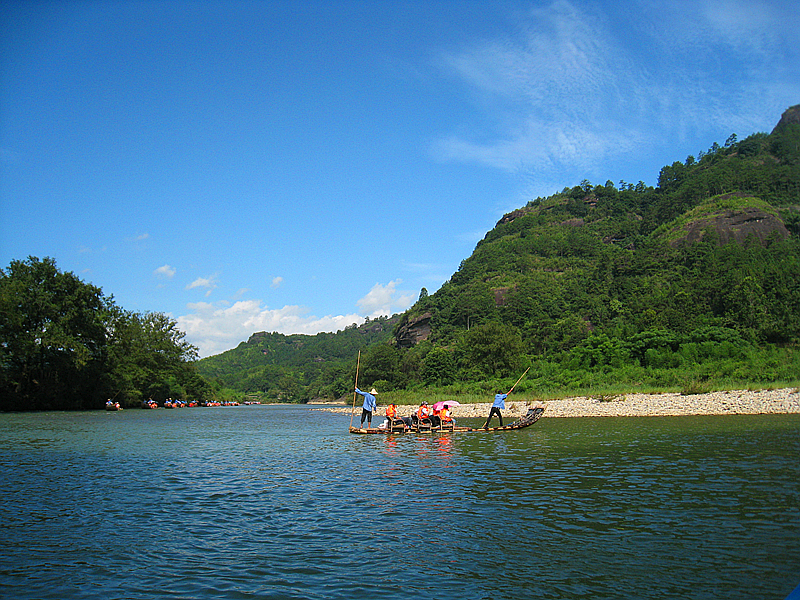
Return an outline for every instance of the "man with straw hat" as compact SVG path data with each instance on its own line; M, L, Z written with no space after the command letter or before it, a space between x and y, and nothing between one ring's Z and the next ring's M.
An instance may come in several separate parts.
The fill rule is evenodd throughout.
M361 418L360 426L363 430L363 425L366 418L368 424L368 428L371 428L372 413L376 409L377 405L375 394L379 393L373 387L369 393L359 390L357 386L354 391L364 397L363 408Z

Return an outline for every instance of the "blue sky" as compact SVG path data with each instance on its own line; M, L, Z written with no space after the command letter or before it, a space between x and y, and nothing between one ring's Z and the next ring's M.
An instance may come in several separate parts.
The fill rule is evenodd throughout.
M504 213L587 179L655 183L661 167L737 135L771 131L785 109L800 102L800 5L795 1L700 0L695 2L617 0L600 2L340 1L10 1L0 3L0 267L29 256L53 257L60 268L98 286L125 309L171 314L203 357L232 348L255 332L312 333L338 330L369 317L404 311L417 299L420 289L438 290Z

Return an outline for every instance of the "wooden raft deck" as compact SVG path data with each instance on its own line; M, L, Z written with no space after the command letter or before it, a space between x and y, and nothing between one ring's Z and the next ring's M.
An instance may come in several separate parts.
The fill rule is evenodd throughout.
M526 414L516 421L508 425L488 428L478 427L451 426L433 427L423 425L409 428L404 426L398 426L382 428L366 428L350 427L349 432L353 434L388 434L401 435L409 433L425 434L430 433L463 433L494 432L513 431L523 429L532 425L541 418L545 411L545 407L530 408Z

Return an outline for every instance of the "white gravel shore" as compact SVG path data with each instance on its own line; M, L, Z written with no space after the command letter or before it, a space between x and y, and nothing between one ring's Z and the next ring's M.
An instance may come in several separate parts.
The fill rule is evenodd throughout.
M766 414L800 413L800 388L785 388L783 389L750 391L744 390L716 392L693 395L682 395L678 393L652 394L632 394L604 397L575 397L544 402L530 401L531 406L546 405L545 417L652 416L701 415ZM487 417L492 403L462 404L452 409L453 417ZM515 418L527 411L528 404L523 397L513 401L507 400L503 416L509 418ZM349 414L353 411L352 406L346 407L320 406L320 410ZM401 416L411 412L411 407L400 406ZM375 415L384 415L385 407L380 405ZM360 403L355 410L356 416L360 418Z

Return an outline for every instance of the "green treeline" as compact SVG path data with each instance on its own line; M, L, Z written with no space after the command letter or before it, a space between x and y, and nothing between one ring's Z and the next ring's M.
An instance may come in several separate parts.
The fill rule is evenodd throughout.
M503 218L437 293L430 295L423 289L414 307L392 319L396 338L367 340L360 328L324 336L294 336L294 341L273 333L269 347L256 337L225 354L198 361L199 371L243 392L303 400L319 397L335 398L352 392L357 350L362 349L359 381L397 395L438 391L457 394L486 393L511 381L528 365L532 368L518 389L545 395L562 395L590 390L675 389L691 392L719 388L796 382L800 371L800 183L800 107L792 107L771 134L757 133L739 142L737 136L661 169L657 187L609 181L600 186L587 181L546 198L538 198ZM303 344L309 358L318 344L341 342L348 351L335 357L319 350L316 363L279 360L278 344ZM398 333L425 316L432 327L427 340L406 348Z
M214 396L213 388L195 369L196 348L185 341L174 320L161 313L138 314L121 309L97 287L83 282L73 274L60 272L54 260L31 257L25 261L13 260L6 270L0 270L0 410L63 410L101 408L110 397L126 407L137 406L148 397L162 403L165 398L205 400Z

